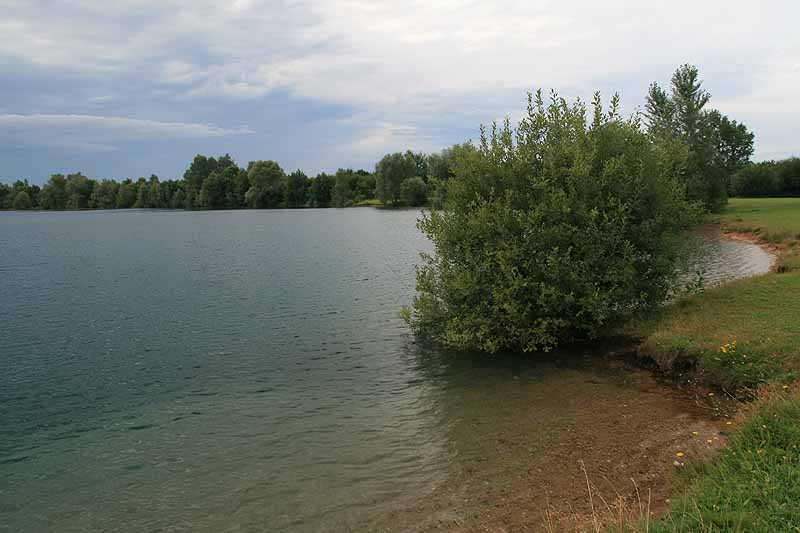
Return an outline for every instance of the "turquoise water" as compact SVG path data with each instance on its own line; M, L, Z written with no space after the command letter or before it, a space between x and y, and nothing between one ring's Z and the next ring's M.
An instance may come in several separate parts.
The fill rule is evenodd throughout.
M0 526L14 531L107 529L124 525L132 529L213 527L215 523L246 522L287 526L322 522L345 506L351 514L374 501L389 502L437 480L437 418L428 412L428 384L420 382L407 331L397 313L413 297L413 265L428 244L413 226L419 212L353 209L300 211L0 213Z
M641 395L624 371L598 369L584 359L542 360L458 358L456 362L442 354L421 354L398 313L413 297L415 262L431 246L414 227L418 212L367 209L214 212L116 211L41 213L0 212L0 531L360 530L398 512L416 507L442 485L464 488L466 476L516 480L520 465L504 458L549 457L530 448L551 449L588 408L574 399L583 386L593 387L593 406L608 400L606 424L618 424L617 398ZM525 444L526 455L492 453L497 434ZM447 495L431 511L419 510L421 522L452 504ZM532 437L541 426L552 430L533 443ZM602 427L604 413L597 410L591 417ZM504 457L499 466L485 458Z

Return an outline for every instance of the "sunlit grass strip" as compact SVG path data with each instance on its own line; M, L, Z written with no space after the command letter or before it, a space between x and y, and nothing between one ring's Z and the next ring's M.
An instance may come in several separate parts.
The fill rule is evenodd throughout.
M639 350L641 354L651 358L665 371L695 370L699 379L711 385L733 390L755 387L777 379L786 381L797 375L800 368L800 271L739 281L689 297L669 307L655 324L640 326L646 333Z

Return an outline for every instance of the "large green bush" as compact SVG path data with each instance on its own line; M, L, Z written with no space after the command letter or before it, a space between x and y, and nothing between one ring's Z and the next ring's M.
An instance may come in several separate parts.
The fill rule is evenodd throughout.
M548 106L539 94L529 97L528 114L514 131L509 124L482 132L480 146L456 159L444 209L430 211L418 224L436 247L417 271L417 297L407 318L419 333L447 346L462 349L533 351L552 348L560 342L593 337L621 320L663 302L673 280L678 250L676 235L697 217L698 207L686 202L683 188L674 176L676 158L669 145L654 145L636 119L624 120L617 115L618 97L613 98L610 112L604 113L596 95L593 120L587 124L586 106L580 102L570 104L554 94Z

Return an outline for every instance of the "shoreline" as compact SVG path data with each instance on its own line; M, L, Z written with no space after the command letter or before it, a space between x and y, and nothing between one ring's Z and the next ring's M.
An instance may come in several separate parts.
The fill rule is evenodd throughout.
M699 461L675 487L670 507L658 523L657 531L696 531L712 523L721 530L784 530L785 525L798 523L800 516L791 480L796 476L796 466L785 461L786 457L794 456L800 432L797 421L800 408L800 356L796 335L800 313L800 301L794 297L800 289L800 269L797 252L800 224L796 205L778 205L768 199L734 199L726 211L713 222L727 239L758 246L773 257L771 268L765 274L728 282L697 295L693 295L668 308L656 319L636 326L639 340L637 355L651 359L660 372L688 382L699 390L708 387L709 393L737 399L739 408L734 418L727 445L711 458Z

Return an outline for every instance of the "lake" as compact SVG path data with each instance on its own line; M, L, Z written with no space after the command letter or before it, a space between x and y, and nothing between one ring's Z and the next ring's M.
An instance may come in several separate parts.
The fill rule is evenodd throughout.
M624 422L637 447L621 454L639 454L644 438L653 455L677 440L676 427L713 431L705 410L644 372L597 359L601 346L542 358L459 356L431 352L417 345L398 313L414 296L414 266L431 246L414 226L419 212L370 209L191 211L0 212L0 529L9 531L192 530L346 531L363 529L464 528L535 521L545 491L556 500L574 497L574 483L585 483L577 459L599 482L636 476L656 487L667 470L651 468L645 458L616 460L605 451L604 437ZM732 258L757 256L758 246L724 244ZM764 269L762 260L746 274Z

